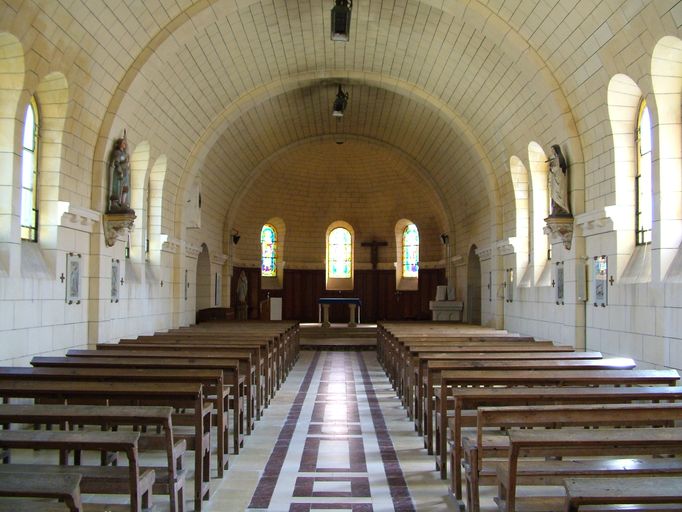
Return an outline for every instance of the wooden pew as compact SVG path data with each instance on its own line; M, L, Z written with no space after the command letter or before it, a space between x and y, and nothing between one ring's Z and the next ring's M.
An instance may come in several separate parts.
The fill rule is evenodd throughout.
M601 352L549 351L530 351L496 352L487 351L481 352L464 352L460 351L446 352L435 352L418 350L412 354L413 374L412 378L414 389L413 394L415 399L409 404L414 410L415 427L420 436L424 434L426 421L425 416L424 396L430 396L428 390L433 388L436 383L435 379L436 375L428 376L429 366L434 373L449 369L445 366L449 361L486 360L533 360L556 359L572 359L581 360L602 358Z
M199 354L209 357L238 358L242 364L240 370L243 375L250 375L250 386L252 390L249 394L250 398L249 402L250 406L248 417L251 421L260 419L264 401L268 370L265 366L266 361L261 352L261 346L254 344L220 344L219 346L207 344L174 342L172 339L165 342L158 342L154 343L137 341L126 343L99 343L96 350L104 352L113 351L119 353L131 351L170 351L174 354L180 354L189 357ZM250 358L243 357L246 351L250 353Z
M174 425L194 426L193 436L188 440L187 449L195 450L195 510L201 510L203 498L208 501L210 468L210 435L212 404L205 404L202 384L157 382L68 382L56 380L0 379L0 396L6 401L12 398L23 398L59 400L63 403L74 400L82 403L86 401L98 404L110 401L122 401L134 403L139 401L155 405L164 405L176 408L191 408L193 412L189 422L182 416L174 417Z
M77 473L72 473L60 475L42 475L38 469L42 466L37 466L34 471L27 473L16 472L10 473L0 472L0 497L53 499L63 501L71 512L82 512L82 506L80 490L81 474Z
M476 426L477 416L465 416L464 413L485 406L515 406L549 404L580 404L646 402L682 400L682 386L656 386L611 387L607 386L593 387L573 387L569 386L553 387L519 387L493 388L453 388L451 392L453 399L453 416L447 420L451 438L450 462L453 469L451 477L450 488L458 501L462 500L461 468L460 463L463 457L462 446L462 429L467 426Z
M682 428L633 428L629 429L600 429L596 430L572 429L559 429L536 431L514 430L509 433L509 449L508 462L497 465L498 495L496 499L500 512L520 510L517 498L517 485L561 485L565 478L577 476L588 477L624 477L629 474L636 476L682 475L682 462L677 458L648 458L658 454L675 455L682 454ZM557 509L556 499L537 496L533 499L534 510ZM526 464L525 457L548 457L556 459L547 461L533 460ZM623 456L639 456L639 459L615 459ZM564 458L581 457L580 461Z
M239 361L233 359L191 358L179 356L166 358L159 352L149 356L138 353L136 357L113 356L109 357L95 351L89 351L91 355L85 356L51 357L45 356L35 356L30 363L35 367L88 368L101 368L118 369L122 371L151 369L164 370L176 370L182 372L186 370L217 370L223 372L223 384L231 388L235 397L233 407L233 436L236 453L239 453L239 448L243 443L243 414L242 401L244 381L239 372ZM219 435L225 437L228 431L228 423L226 419L226 395L218 394L215 405L217 413L216 418ZM223 476L220 467L224 468L226 461L223 450L218 450L219 463L218 467L219 475ZM216 393L223 389L216 381Z
M440 415L438 425L436 452L436 463L441 472L441 476L444 480L447 475L447 452L446 447L448 395L452 393L452 389L462 386L504 386L508 387L521 386L614 386L641 385L675 385L680 376L676 370L613 370L581 369L577 367L570 369L560 369L558 365L556 369L534 370L509 369L505 370L469 370L447 371L441 373L441 385L438 408Z
M625 404L553 405L541 405L514 407L482 407L478 409L476 431L469 437L465 436L462 441L467 489L467 511L476 512L480 511L479 496L479 485L486 483L495 484L495 462L491 462L489 458L498 459L508 451L506 431L501 429L524 428L604 427L661 426L674 426L675 421L682 419L682 403L659 403L639 404L627 403Z
M185 441L175 442L173 434L172 415L173 409L169 407L147 406L118 406L39 404L26 405L12 404L0 404L0 424L8 425L26 423L36 425L61 425L66 428L76 425L95 425L104 427L119 426L153 426L161 428L164 437L160 447L152 436L142 436L137 444L141 453L147 448L154 449L160 448L166 453L167 465L163 468L153 468L156 475L153 491L169 494L171 511L182 512L184 507L184 494L185 472L182 461L186 445Z
M643 478L632 477L624 479L614 478L601 478L597 479L577 478L569 478L565 480L566 498L565 512L577 512L582 506L609 505L630 505L626 510L634 510L633 504L640 505L636 510L641 510L641 505L676 505L678 510L682 504L682 480L678 477L649 477Z
M149 508L152 503L152 490L155 474L153 469L139 470L138 446L139 432L98 432L3 430L0 433L0 446L9 449L19 448L24 449L59 450L99 450L124 452L128 459L128 467L77 466L77 473L82 474L81 488L84 493L97 493L108 494L124 492L130 494L130 511L141 512L143 508ZM88 488L88 475L92 473L106 473L114 475L123 471L129 475L124 488L109 480L104 480L102 485L94 478L92 484L93 489ZM15 469L10 465L0 465L9 472Z
M435 389L441 381L441 373L447 371L472 370L477 368L481 370L497 370L504 369L527 370L558 369L631 369L636 365L632 359L588 359L572 357L574 352L560 352L563 356L535 359L530 356L526 359L484 358L478 361L462 360L457 359L445 361L430 361L426 362L425 379L420 396L422 402L421 407L424 412L422 420L423 424L422 428L425 435L425 444L429 454L433 454L434 418L434 401L437 396ZM436 452L441 445L436 438Z

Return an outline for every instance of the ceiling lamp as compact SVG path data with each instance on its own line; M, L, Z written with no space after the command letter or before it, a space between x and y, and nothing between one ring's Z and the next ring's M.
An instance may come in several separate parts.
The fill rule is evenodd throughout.
M338 92L333 104L332 116L339 118L343 117L345 109L347 105L349 94L343 91L341 85L338 86Z
M336 41L349 42L349 35L351 18L352 0L335 0L335 5L332 9L331 14L331 40Z

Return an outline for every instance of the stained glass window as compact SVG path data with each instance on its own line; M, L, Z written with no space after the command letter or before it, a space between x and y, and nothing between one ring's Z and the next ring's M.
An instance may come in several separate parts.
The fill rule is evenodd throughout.
M37 241L37 166L38 160L37 156L38 144L38 118L37 105L33 97L26 110L23 137L21 192L21 239Z
M328 248L329 260L328 265L330 278L351 278L352 254L352 245L350 232L344 228L339 227L332 230L328 239Z
M635 180L636 190L636 244L645 244L651 242L651 237L653 218L652 187L652 130L650 112L643 99L640 107L637 131L637 175Z
M403 277L418 277L419 261L419 235L418 230L415 224L408 224L403 231Z
M261 234L261 275L264 277L276 277L277 273L277 234L275 229L271 224L266 224L262 227Z

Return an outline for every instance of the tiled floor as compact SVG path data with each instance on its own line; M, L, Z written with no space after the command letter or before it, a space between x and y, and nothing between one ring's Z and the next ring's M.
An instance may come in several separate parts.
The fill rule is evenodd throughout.
M433 457L427 455L419 437L372 351L356 352L334 351L330 352L302 351L298 361L251 435L246 438L244 448L238 456L230 454L230 464L223 479L218 479L216 468L212 467L210 501L204 502L202 509L210 512L259 511L300 512L327 511L363 512L412 511L458 511L448 495L446 482L441 480L435 469ZM86 512L121 512L127 510L127 497L85 495ZM154 512L169 512L169 501L166 496L157 494L154 498ZM186 511L193 510L193 482L190 477L185 486ZM46 456L38 452L27 452L22 456L34 459ZM185 467L193 468L192 453L186 456ZM165 460L161 459L142 462L162 465Z
M457 511L448 497L446 484L438 478L432 457L428 456L378 362L374 352L315 352L303 351L296 366L246 443L243 453L236 457L222 482L213 481L214 489L208 511L261 510L288 512L327 511Z

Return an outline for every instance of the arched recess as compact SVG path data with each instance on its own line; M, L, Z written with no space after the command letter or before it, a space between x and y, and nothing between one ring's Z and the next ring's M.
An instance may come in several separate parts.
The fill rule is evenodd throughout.
M150 260L156 264L160 263L160 252L162 243L161 236L163 217L163 189L167 168L167 159L166 155L160 155L153 164L150 174L149 185L149 202L148 206L149 210L148 221L149 225L148 230Z
M394 232L396 245L396 290L403 291L418 290L418 277L413 277L405 276L403 271L404 267L404 260L405 256L404 249L404 233L407 227L415 224L411 220L405 219L400 219L395 226Z
M660 249L660 278L667 274L676 253L682 244L682 55L682 40L673 36L665 36L657 43L652 54L651 74L657 109L658 125L657 136L654 140L658 139L658 166L654 161L654 217L659 220L659 230L654 229L654 237L658 231L659 239L657 245Z
M7 198L18 197L18 189L20 168L18 147L19 141L15 136L17 128L17 113L24 82L25 69L24 52L20 42L16 37L9 33L0 31L0 131L3 135L0 139L0 196ZM18 241L20 237L19 218L19 208L12 209L17 204L16 200L0 201L0 242Z
M211 280L211 267L208 246L204 243L202 246L202 250L198 257L196 271L196 311L198 311L212 307Z
M481 265L479 256L476 253L476 245L472 245L469 251L467 269L467 304L466 302L467 313L466 317L469 324L481 325L481 313L482 307L481 303L482 297L481 289L482 285L481 276Z
M618 232L618 254L632 254L635 244L634 226L635 222L635 205L636 143L635 134L638 116L638 110L643 94L641 90L631 78L623 74L618 74L613 76L609 83L607 101L614 147L615 195L611 204L616 205L610 214L615 228ZM618 269L619 276L623 269Z
M531 236L530 244L531 250L531 263L533 270L533 283L537 285L549 285L549 272L544 271L549 268L548 262L549 240L548 235L544 234L545 219L549 214L549 203L548 178L549 166L545 152L537 142L530 142L528 146L528 156L531 186L530 222Z
M521 159L512 154L509 161L511 178L514 192L514 200L513 204L514 210L513 215L515 219L515 238L514 245L516 256L516 271L518 276L525 276L525 271L528 266L529 254L529 193L528 172Z
M278 217L274 217L267 220L264 224L270 224L275 230L277 238L276 245L276 275L270 277L261 275L261 289L269 290L282 289L285 264L284 256L285 252L286 232L286 225L283 219Z
M131 189L130 201L131 207L136 213L137 218L135 222L133 231L131 234L131 258L136 261L142 261L145 255L147 235L149 227L147 224L149 217L147 214L149 209L147 185L149 182L150 145L148 141L144 141L137 144L130 158L131 168L131 179L130 183Z

